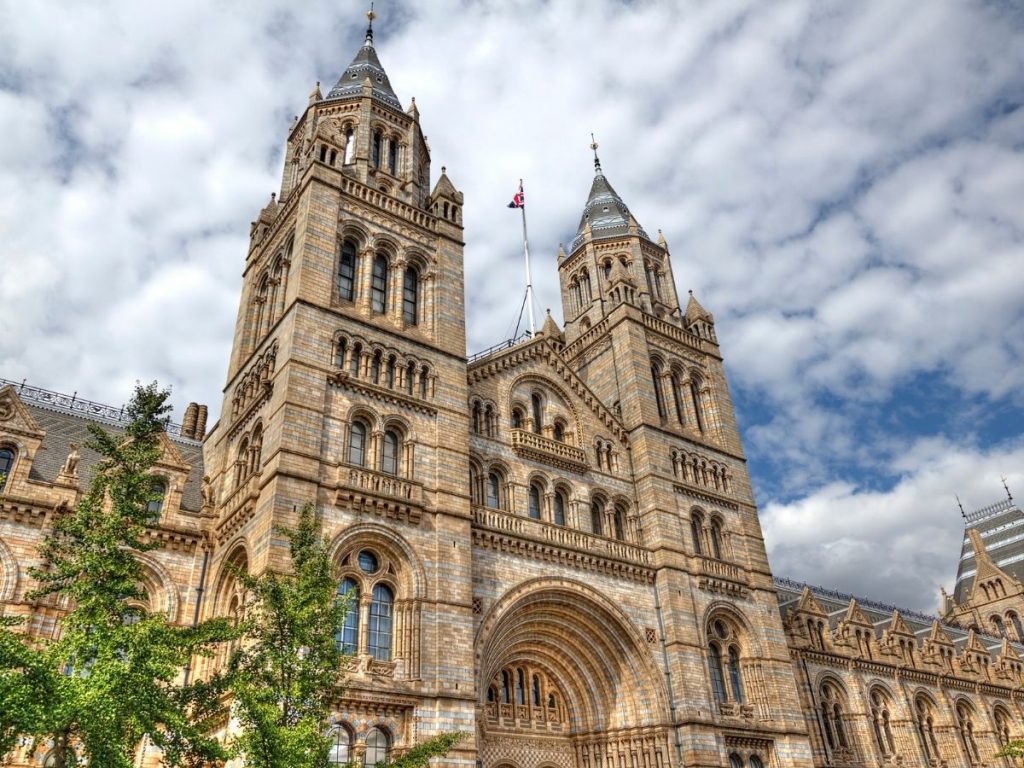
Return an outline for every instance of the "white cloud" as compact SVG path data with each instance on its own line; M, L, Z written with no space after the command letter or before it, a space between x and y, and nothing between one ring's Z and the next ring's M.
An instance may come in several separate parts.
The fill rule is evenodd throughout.
M1021 419L1024 352L1023 108L1024 22L1010 4L830 3L539 2L465 3L449 1L389 6L377 21L377 49L403 104L415 96L431 144L435 178L442 164L466 195L466 278L470 352L509 336L521 300L507 287L522 284L518 215L505 207L519 177L525 178L538 305L560 315L554 253L573 236L591 179L590 132L596 133L606 174L648 231L668 238L681 295L691 286L716 317L732 385L763 411L744 433L749 455L774 467L770 487L805 502L806 527L828 513L820 499L854 505L866 497L857 490L821 492L830 480L887 471L921 436L885 433L893 393L923 377L959 400L956 418L993 403ZM362 37L361 17L324 0L301 6L270 0L235 7L192 0L160 6L109 0L91 4L32 3L0 7L0 264L0 375L118 403L136 378L174 384L177 408L192 399L219 406L250 222L279 183L285 131L317 78L328 87L352 58ZM1001 456L984 453L970 427L964 439L979 471L1016 456L1019 435ZM856 562L855 538L839 534L802 543L824 542ZM772 553L781 571L791 559L780 543Z

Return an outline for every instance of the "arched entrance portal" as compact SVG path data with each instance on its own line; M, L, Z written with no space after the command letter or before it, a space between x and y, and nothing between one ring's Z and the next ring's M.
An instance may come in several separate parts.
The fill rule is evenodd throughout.
M585 584L570 580L536 579L515 587L490 609L477 634L480 754L484 768L501 768L509 763L518 768L664 768L673 762L669 753L669 713L660 669L638 630L611 602Z

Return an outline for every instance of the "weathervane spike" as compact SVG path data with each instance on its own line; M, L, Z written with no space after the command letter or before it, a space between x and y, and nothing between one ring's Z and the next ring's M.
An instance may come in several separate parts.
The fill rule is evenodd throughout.
M602 171L597 151L599 145L594 137L594 133L591 133L592 143L591 141L590 147L594 153L594 159L595 173L601 173Z
M1009 501L1013 503L1013 498L1008 485L1006 476L1002 476L1001 479L1002 483L1007 495Z
M373 20L377 17L373 10L374 4L371 0L370 9L367 13L368 24L365 41L364 45L372 46L373 42L373 33L372 26Z
M955 496L962 517L966 521L967 517L965 511L957 493Z

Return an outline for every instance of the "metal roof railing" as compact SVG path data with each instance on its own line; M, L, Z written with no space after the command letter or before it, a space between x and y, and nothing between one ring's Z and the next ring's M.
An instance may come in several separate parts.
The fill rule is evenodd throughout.
M469 356L466 362L471 363L479 360L496 353L510 348L522 342L530 339L531 335L529 331L525 331L522 335L507 339L486 349Z
M19 382L0 378L0 388L10 385L14 387L22 400L46 408L112 424L121 425L130 423L123 405L119 408L77 397L77 392L70 395L26 384L26 380ZM181 424L167 424L166 433L173 437L181 437Z

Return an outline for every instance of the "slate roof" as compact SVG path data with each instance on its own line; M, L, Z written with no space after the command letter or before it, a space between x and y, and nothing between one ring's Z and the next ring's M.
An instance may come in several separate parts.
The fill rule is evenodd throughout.
M967 528L977 530L993 563L1008 574L1024 583L1024 511L1011 499L1007 499L971 513L967 515ZM959 603L965 602L970 594L977 568L974 550L965 529L953 598Z
M604 175L599 164L595 164L596 174L571 248L573 252L583 241L586 226L589 220L592 238L596 240L622 236L628 233L631 223L635 223L640 236L650 241L650 237L633 217L628 208Z
M85 445L91 438L87 424L95 423L113 434L121 434L124 430L114 422L97 419L89 419L75 413L67 412L55 406L45 407L22 398L23 404L46 434L31 466L30 478L51 483L55 481L71 450L70 443L75 442L80 446L79 476L83 489L90 482L100 456ZM202 442L170 436L172 442L184 461L191 468L183 490L181 507L185 510L198 513L202 508L201 487L203 471Z
M830 624L833 628L836 622L845 615L851 599L856 599L857 603L875 627L877 637L881 637L881 630L889 628L894 610L898 610L901 616L918 639L922 640L930 633L933 622L938 621L940 626L952 642L958 654L962 651L968 640L968 631L945 622L939 617L890 605L840 592L775 576L774 583L777 592L780 611L784 616L788 608L797 604L804 587L808 588L822 609L829 615ZM998 655L1004 639L986 633L975 631L975 636L991 654ZM1011 647L1024 656L1024 645L1011 641Z
M368 32L366 40L347 69L342 73L334 87L327 93L326 100L356 97L361 96L363 82L368 76L372 86L372 97L377 100L399 111L403 110L372 44L372 34Z

